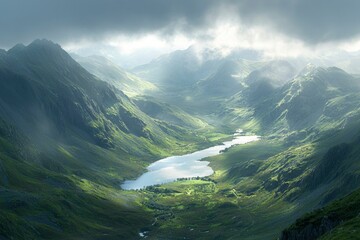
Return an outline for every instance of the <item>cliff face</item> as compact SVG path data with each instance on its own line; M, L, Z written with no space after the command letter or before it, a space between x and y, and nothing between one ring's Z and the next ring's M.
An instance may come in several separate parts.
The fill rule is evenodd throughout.
M334 219L330 216L324 216L320 221L319 223L310 223L302 227L303 228L288 229L282 232L282 234L280 238L280 240L314 240L318 238L328 232L329 232L338 225L342 222L342 221L338 219Z
M279 240L312 240L321 238L321 239L358 239L358 227L360 224L360 189L348 195L327 205L323 208L317 210L307 214L300 218L291 226L283 231ZM351 237L351 235L356 235L355 238Z

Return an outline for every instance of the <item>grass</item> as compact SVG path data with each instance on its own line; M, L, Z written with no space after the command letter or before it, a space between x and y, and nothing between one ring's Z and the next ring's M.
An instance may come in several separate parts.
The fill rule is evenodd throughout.
M220 133L214 133L212 129L205 128L195 132L184 129L172 129L180 136L174 135L162 139L162 143L151 142L147 139L124 134L114 135L114 147L110 149L102 148L87 141L76 133L68 132L71 137L64 141L43 137L43 145L33 145L29 142L22 144L16 139L5 137L0 138L0 201L0 238L19 239L136 239L144 227L150 225L156 216L153 210L149 209L144 203L147 196L140 192L132 191L124 191L119 188L122 180L134 178L143 172L146 166L157 159L174 154L184 154L208 147L228 136ZM174 126L164 126L171 130ZM7 136L5 132L2 136ZM126 142L126 145L120 144Z
M209 178L180 181L159 186L143 191L123 191L118 188L122 180L134 178L143 172L146 166L157 159L174 154L184 154L224 141L229 135L215 132L214 129L202 129L196 132L192 132L181 129L186 134L162 139L163 145L156 145L143 138L135 138L129 135L114 135L114 149L104 149L74 136L64 144L50 139L44 139L52 148L42 155L36 152L35 158L26 159L18 154L18 149L6 139L2 138L0 158L1 162L0 171L6 175L7 183L1 180L0 203L0 237L24 239L136 239L140 231L145 231L149 239L178 239L182 238L199 239L274 239L279 236L280 232L296 219L319 204L327 190L316 194L306 193L301 185L321 159L327 149L345 136L356 135L345 130L332 138L323 135L323 139L310 143L306 142L290 147L281 140L265 138L259 141L232 147L220 155L206 159L216 173ZM343 224L346 231L353 231L352 226L356 226L356 222L349 222L350 225ZM170 131L178 131L170 126L164 126ZM121 142L128 142L125 147Z
M340 187L341 179L330 185L322 185L313 190L309 190L306 184L310 181L312 172L324 161L323 157L333 145L339 142L340 136L349 134L346 129L337 133L331 139L327 138L318 141L301 143L290 147L286 145L284 141L265 138L259 141L233 147L219 155L205 159L216 172L209 178L187 181L180 181L163 185L143 192L147 196L144 202L154 214L159 217L154 225L148 227L148 239L180 239L179 236L192 239L275 239L280 236L281 231L298 218L322 204L327 199L331 199L329 194L336 186ZM356 147L354 153L343 163L347 165L357 156ZM344 190L338 194L345 194L351 188L341 188ZM357 222L353 219L349 226L356 227ZM355 230L350 227L348 231L345 223L343 232Z
M117 187L102 183L94 176L88 179L81 179L78 175L55 173L44 168L34 163L7 157L0 153L2 164L9 181L7 186L0 187L0 236L12 239L85 239L105 239L134 238L142 226L150 222L152 216L139 204L138 195L122 191Z
M250 196L243 194L232 189L224 189L220 187L212 182L198 180L194 181L178 182L165 185L159 188L171 193L158 193L159 190L154 193L149 192L145 193L149 196L149 202L155 202L157 206L152 208L156 215L162 217L157 219L156 224L150 227L149 239L158 239L166 236L171 239L179 239L179 236L187 238L206 239L216 239L220 237L223 239L264 239L268 237L275 237L288 222L289 218L285 215L291 214L294 208L291 204L285 202L277 201L271 196L265 193L261 193Z
M263 140L256 142L237 146L218 156L205 159L211 162L211 166L215 170L215 174L209 178L179 181L162 185L143 192L147 197L144 203L158 217L155 224L148 227L149 231L148 235L149 239L160 239L164 238L177 239L181 237L201 239L270 239L276 237L279 233L288 223L289 219L294 219L299 215L293 214L297 208L296 204L290 203L276 197L273 192L262 190L250 193L236 186L234 179L228 176L229 172L235 165L247 162L251 160L264 161L270 156L284 149L280 142ZM238 175L238 180L243 178Z

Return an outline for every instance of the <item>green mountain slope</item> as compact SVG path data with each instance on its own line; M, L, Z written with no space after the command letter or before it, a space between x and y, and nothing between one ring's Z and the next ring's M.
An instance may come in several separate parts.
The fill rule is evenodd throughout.
M359 88L359 81L338 68L330 68L326 69L318 68L316 69L301 75L283 88L279 96L273 104L273 109L265 119L265 121L270 121L275 118L281 120L281 115L283 115L290 130L294 129L298 130L302 128L310 126L316 123L323 113L324 109L331 99L353 93L356 93Z
M150 223L153 216L141 203L141 194L121 191L119 185L123 180L137 177L151 161L173 153L182 153L197 149L206 140L187 129L152 118L145 114L124 93L105 82L101 81L88 72L75 61L58 45L46 40L37 40L27 46L18 45L6 52L0 54L0 183L0 239L127 239L136 238L141 228Z
M106 58L99 56L83 57L75 56L75 59L90 72L100 79L105 81L122 91L136 99L136 104L141 110L151 117L183 127L198 128L202 128L207 125L204 121L197 119L176 106L163 103L153 97L148 97L144 95L158 95L160 90L153 84L143 80L131 73L127 72Z
M152 141L158 144L166 144L167 136L156 122L138 109L127 96L107 83L100 81L90 74L76 62L64 51L59 46L45 40L38 40L26 47L11 49L7 55L5 67L2 73L3 94L1 96L5 104L3 108L8 110L7 114L21 126L24 118L28 120L22 130L27 131L32 130L35 134L42 130L46 134L57 134L68 131L80 131L84 135L88 135L99 145L105 147L115 147L113 142L116 137L121 143L121 138L126 138L122 142L122 148L128 152L133 144L128 144L135 137L142 141ZM16 109L11 105L16 103L20 101ZM12 72L17 72L15 77Z
M307 214L299 219L292 225L288 229L284 230L280 239L282 240L301 239L310 239L308 240L319 239L325 240L328 239L358 239L359 235L358 230L359 230L360 222L359 216L360 212L359 205L360 207L360 191L358 190L339 200L335 201L327 206Z
M161 102L151 97L141 96L143 97L138 97L133 100L139 108L145 113L153 118L157 119L177 125L194 129L201 129L209 125L199 118L195 117L184 111L178 107Z
M280 236L281 231L298 218L305 213L320 207L355 190L360 186L359 177L359 151L360 121L341 130L334 129L331 133L322 134L314 141L307 141L300 144L289 146L280 139L271 139L264 137L261 141L230 148L221 155L215 157L207 158L215 172L210 178L191 181L182 181L158 187L149 190L152 201L162 206L164 215L171 212L170 216L158 222L158 226L152 228L148 236L153 238L169 236L184 236L188 238L205 239L214 239L218 238L231 239L275 239ZM159 191L163 194L153 194Z
M107 235L108 239L129 238L137 235L136 226L128 226L128 222L139 223L138 228L150 221L150 216L147 216L140 206L134 202L133 196L121 195L119 191L114 188L107 172L99 173L89 168L96 165L90 161L95 160L97 156L93 159L87 158L87 162L80 161L77 157L75 147L60 145L51 154L38 151L31 141L19 133L11 126L1 121L0 128L0 164L1 168L0 195L0 238L5 239L65 239L76 238L99 239ZM103 172L109 162L114 161L111 166L116 168L116 162L114 157L101 163Z
M199 50L194 47L190 47L189 49L178 51L162 56L155 60L145 65L139 66L133 69L136 74L158 86L160 91L151 95L169 104L175 105L191 113L197 113L201 115L208 115L218 111L225 99L242 89L244 84L244 79L253 71L262 67L268 63L243 59L242 54L238 55L230 55L226 57L222 57L215 51L209 49Z
M183 90L194 85L199 79L202 79L213 72L213 66L217 64L217 61L209 61L203 62L200 55L194 47L191 47L185 50L179 50L166 55L161 56L149 63L135 68L133 70L137 75L155 84L166 91L176 91Z
M323 131L327 128L341 127L348 118L352 118L357 111L356 99L358 98L359 80L338 68L314 68L310 67L305 69L291 81L282 86L274 89L269 80L267 84L262 84L259 91L259 86L250 86L235 95L228 101L224 107L224 111L228 112L228 121L230 116L234 116L236 124L241 124L265 133L271 133L288 134L292 132L299 134L299 131L306 129L315 128L311 130ZM346 115L344 119L340 112Z
M45 40L38 40L27 46L18 45L8 51L0 51L0 239L137 239L140 232L146 232L147 239L276 239L283 232L282 238L321 236L325 239L348 236L358 226L357 215L358 192L343 198L360 186L360 108L359 79L337 68L317 68L310 65L294 77L295 69L286 61L256 62L232 58L222 59L210 58L203 63L191 49L163 56L152 63L135 69L142 77L147 76L160 90L151 97L141 96L131 99L119 89L142 84L111 64L99 67L92 75L57 45ZM181 154L209 144L203 133L216 130L200 119L210 120L230 131L240 127L264 136L260 141L227 149L220 155L206 159L215 172L212 176L156 186L140 191L123 191L118 188L122 180L135 178L155 159L172 154ZM292 227L288 226L303 214L321 208L300 219ZM113 82L113 75L122 76L124 83ZM218 140L216 133L205 135L210 139ZM93 75L104 75L106 83Z
M75 54L74 59L84 67L88 71L96 76L100 79L109 83L113 85L124 92L126 95L130 96L147 94L158 90L156 86L153 84L144 80L133 74L128 72L106 58L101 56L97 56L81 57Z
M230 96L238 92L244 88L244 84L243 79L251 73L255 69L261 66L263 63L254 62L241 59L225 59L219 61L218 66L215 72L205 79L198 81L197 85L197 89L199 97L205 98L210 97L220 97L225 98Z
M358 79L337 68L318 68L309 66L291 81L284 77L282 82L274 78L248 78L243 89L222 105L226 108L221 114L225 122L246 128L264 134L263 141L230 148L221 155L207 159L216 173L209 178L190 181L182 181L150 189L148 193L153 202L157 202L163 209L164 220L158 222L159 226L150 228L149 238L170 236L174 237L181 236L199 239L275 239L280 236L281 231L303 214L323 206L352 192L360 186L359 177L359 139L360 135ZM260 91L257 98L250 98L255 86L250 83L258 81L264 81L271 91ZM162 195L153 194L161 191Z

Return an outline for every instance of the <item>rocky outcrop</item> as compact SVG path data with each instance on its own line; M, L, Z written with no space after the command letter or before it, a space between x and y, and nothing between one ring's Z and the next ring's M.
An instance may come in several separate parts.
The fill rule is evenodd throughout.
M327 152L322 159L319 165L318 165L304 182L307 183L307 188L311 190L314 189L320 185L329 182L334 179L339 175L341 175L342 167L341 169L342 164L346 159L349 154L352 150L351 145L346 143L342 143L331 148Z
M324 216L319 222L315 223L309 223L305 225L300 227L292 228L291 227L288 229L283 231L280 240L313 240L318 238L324 234L330 231L342 222L338 219L334 219L329 216Z

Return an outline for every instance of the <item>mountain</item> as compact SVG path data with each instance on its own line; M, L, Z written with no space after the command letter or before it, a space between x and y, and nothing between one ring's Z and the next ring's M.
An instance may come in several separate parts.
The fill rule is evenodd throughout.
M134 238L142 227L151 222L152 213L144 211L143 207L138 201L139 196L135 193L124 193L119 186L123 180L133 178L140 174L151 161L173 153L180 153L197 149L205 140L188 129L150 117L139 109L136 104L120 90L89 73L57 44L47 40L37 40L26 46L20 44L7 51L0 51L0 235L0 239L65 239L74 238L99 239L105 236L115 239L127 239Z
M46 40L38 40L26 47L17 47L10 49L4 58L6 62L1 72L2 78L1 96L3 104L4 113L25 132L30 131L34 133L40 133L58 135L67 131L80 131L83 135L88 135L99 145L105 147L113 147L113 140L119 132L129 136L142 137L160 143L164 137L162 130L155 121L139 110L135 104L121 91L98 79L89 73L68 55L61 47ZM124 149L128 144L124 142Z
M249 87L247 93L249 100L253 102L258 101L271 94L274 90L283 86L288 82L292 80L295 76L297 71L289 62L277 60L278 61L271 61L267 63L262 67L251 72L244 80L245 84Z
M316 68L316 69L298 76L291 82L282 88L280 94L278 94L271 101L276 100L272 103L271 110L267 116L265 116L264 121L272 121L276 119L279 123L283 119L289 130L298 130L315 125L320 121L324 120L326 112L335 98L357 93L359 89L359 80L353 77L342 70L337 68ZM259 109L257 110L260 112L263 110Z
M203 58L207 59L208 55L212 55L212 52L199 53L195 47L191 47L185 50L179 50L166 55L163 55L147 64L136 67L131 70L139 76L157 85L162 89L170 91L176 91L183 90L194 85L196 82L212 73L214 64L216 64L216 60L207 60L203 60Z
M67 55L60 47L48 42L35 41L27 47L10 49L6 57L6 64L1 70L1 96L2 104L1 109L6 117L23 131L32 135L43 134L51 136L59 135L63 132L68 131L67 126L73 126L84 131L89 131L92 138L99 144L105 146L110 146L110 142L106 139L101 137L105 131L110 131L109 122L104 122L104 110L117 102L118 98L108 85L96 80ZM102 130L98 132L94 126L95 122L103 122Z
M230 103L240 114L238 122L249 129L266 134L263 144L258 144L260 149L252 150L258 152L259 156L253 157L254 153L248 150L253 147L245 147L238 150L229 150L219 161L213 160L216 171L224 171L223 175L215 180L233 184L238 196L254 196L267 199L255 209L259 213L252 217L258 228L271 232L263 218L269 214L265 210L269 205L273 208L272 212L280 211L271 218L278 223L272 225L273 229L277 225L288 226L285 219L294 221L301 215L314 209L323 207L330 202L352 192L360 186L359 177L360 126L359 117L359 79L336 67L322 68L309 65L292 80L269 92L258 102L250 101L248 93L250 85L232 98ZM337 229L339 236L345 236L340 224L342 220L347 221L355 216L350 216L346 206L358 203L346 198L341 201L342 205L336 204L330 205L338 207L333 218L322 210L314 212L323 214L321 218L315 218L306 216L299 220L291 227L283 232L282 239L317 239L321 234L329 232L323 239L333 239L329 231L339 225ZM283 149L274 154L265 149L270 144L272 152L280 141ZM282 208L277 204L288 205L287 210ZM250 215L254 208L249 206ZM236 111L229 109L233 111L232 116L236 116ZM354 225L349 225L350 229L355 229ZM246 239L244 234L238 237ZM246 202L245 198L239 198Z
M238 84L240 80L248 75L252 71L264 65L258 60L253 60L252 56L250 61L243 57L249 57L247 52L243 51L235 54L235 53L224 57L215 50L207 49L199 49L194 46L184 50L179 50L160 57L147 64L133 68L133 72L166 90L173 91L179 91L192 88L198 84L198 88L202 88L206 91L207 89L211 91L215 90L220 87L222 89L219 93L227 90L227 86L231 87L231 84Z
M262 69L265 73L269 73L268 78L256 77L260 68L249 73L249 78L243 78L243 88L229 99L223 98L223 109L218 116L228 126L236 126L262 135L262 141L236 146L226 150L220 155L206 159L215 172L209 179L199 179L154 187L150 192L160 192L164 195L155 195L154 201L158 202L170 217L158 222L159 227L150 228L149 237L164 237L171 232L172 236L184 236L188 238L227 239L276 239L289 224L308 212L324 207L333 201L343 197L359 188L360 119L359 104L359 79L336 67L325 68L309 65L299 73L288 80L294 73L289 66L289 71L280 71L276 74L285 78L271 77L271 67ZM333 229L341 236L356 228L356 213L351 214L347 207L356 205L357 201L353 202L346 197L338 206L333 220L325 211L314 224L312 218L297 223L294 232L292 227L284 231L283 236L291 236L283 239L308 239L309 235L302 235ZM257 98L253 98L257 86L250 83L264 81L271 91L259 91ZM345 221L346 228L342 230L341 220ZM285 63L279 65L292 66Z
M214 73L205 79L198 81L197 86L198 90L198 94L204 97L209 96L214 97L219 97L219 96L223 98L228 97L238 92L244 88L244 84L243 79L251 73L255 69L261 66L264 63L254 62L250 61L241 59L223 59L219 64Z
M309 64L300 72L288 61L265 61L245 60L234 56L220 57L208 50L200 54L194 48L170 54L133 70L144 75L140 78L99 57L80 61L87 62L90 73L58 45L46 40L37 40L27 46L19 44L7 51L0 51L0 239L138 239L141 234L150 239L188 238L197 239L295 239L344 237L357 229L358 200L360 181L360 110L359 78L335 67L317 67ZM206 158L215 173L208 177L183 180L138 191L124 191L118 186L125 180L132 179L141 174L150 163L165 156L189 153L208 146L213 142L223 141L233 136L217 132L230 133L239 128L261 135L262 140L225 149L220 155ZM158 89L154 91L145 90L143 77ZM135 94L129 98L121 89Z
M281 87L293 79L297 71L289 62L280 60L265 62L251 62L244 60L239 60L235 62L237 66L233 68L233 74L227 73L227 76L217 77L216 80L220 86L222 85L225 79L225 84L227 78L237 78L237 83L242 86L237 88L234 86L228 86L227 89L232 89L226 97L232 97L232 101L237 98L243 98L252 106L269 96L277 89Z
M231 54L227 56L220 56L216 51L207 49L199 50L193 46L188 49L174 52L160 57L148 64L137 67L132 70L137 74L158 86L158 87L164 91L151 95L167 103L171 103L189 112L194 112L203 115L208 115L225 107L220 106L226 98L229 98L238 93L242 97L245 95L251 95L247 98L251 101L259 101L275 89L280 87L293 78L297 74L297 69L288 62L284 60L263 61L257 60L250 60L244 59L247 55L243 52Z
M132 97L138 107L145 113L153 118L177 125L194 129L198 128L202 128L209 125L195 116L192 116L178 107L162 102L154 97L149 97L149 95L158 95L160 90L153 84L144 80L143 80L131 73L127 72L106 58L99 56L95 56L85 57L75 56L75 59L90 72L100 79L105 81Z
M245 123L246 122L261 131L275 132L284 131L283 133L303 130L309 128L324 128L327 126L332 128L331 124L337 124L339 128L342 122L346 121L340 113L348 114L344 116L350 118L357 110L356 100L358 97L358 93L360 81L355 77L338 68L333 67L325 68L316 67L309 65L290 81L284 82L282 86L275 88L269 80L265 83L258 85L250 85L246 88L235 95L225 104L224 109L229 112L248 112L250 116L246 115L237 119L236 121Z
M234 56L222 57L217 51L209 49L199 49L193 46L185 50L181 50L162 56L147 64L136 67L132 71L141 77L155 84L161 91L150 95L162 101L180 108L188 112L203 115L207 115L214 111L214 107L217 108L224 98L230 96L241 89L241 79L262 63L239 59Z
M324 240L337 239L357 239L358 237L359 216L360 212L359 205L360 207L360 191L358 190L349 195L330 204L320 209L314 211L300 218L291 226L282 232L280 240L305 239L320 239Z
M133 100L139 108L145 113L152 117L163 121L172 123L176 125L188 127L194 129L200 129L209 125L206 122L197 117L190 114L175 106L171 105L161 102L154 98L150 97L142 96L144 97L138 97Z
M144 80L122 68L108 59L104 57L100 56L95 56L82 57L77 55L73 55L74 59L84 67L88 71L102 80L105 81L123 91L127 96L141 95L153 92L154 91L158 91L157 87L153 84L149 82Z

